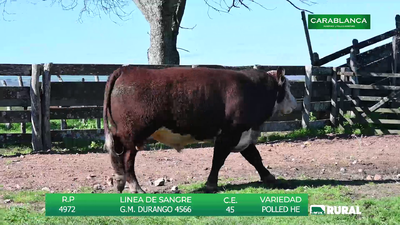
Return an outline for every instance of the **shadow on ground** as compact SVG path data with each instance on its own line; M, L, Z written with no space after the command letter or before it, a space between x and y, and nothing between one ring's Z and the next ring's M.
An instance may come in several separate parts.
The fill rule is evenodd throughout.
M314 180L291 180L277 179L275 183L271 184L264 184L261 182L252 182L241 184L229 184L222 186L220 186L219 191L229 191L240 190L252 187L253 188L277 189L295 189L301 187L307 186L312 188L319 187L326 185L333 186L359 186L368 184L372 183L376 184L395 183L397 181L392 179L388 180L377 181L357 180L350 180L346 181L336 180L324 180L320 179ZM205 187L202 187L189 193L205 193Z

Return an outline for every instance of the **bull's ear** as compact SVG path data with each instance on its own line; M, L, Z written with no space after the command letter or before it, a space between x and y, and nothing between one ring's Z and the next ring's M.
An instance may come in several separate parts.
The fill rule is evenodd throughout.
M285 76L285 69L281 68L283 67L278 67L277 72L277 78L279 83L281 84L284 76Z

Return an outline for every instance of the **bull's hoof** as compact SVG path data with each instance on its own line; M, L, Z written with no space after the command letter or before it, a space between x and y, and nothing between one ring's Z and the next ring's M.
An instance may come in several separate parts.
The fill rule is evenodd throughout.
M122 193L125 188L125 182L119 181L117 181L117 188L118 192Z
M218 192L218 187L216 186L212 186L206 185L205 192L206 193L214 193Z
M267 184L274 183L276 180L275 176L274 176L271 174L268 175L262 178L262 182L265 184Z

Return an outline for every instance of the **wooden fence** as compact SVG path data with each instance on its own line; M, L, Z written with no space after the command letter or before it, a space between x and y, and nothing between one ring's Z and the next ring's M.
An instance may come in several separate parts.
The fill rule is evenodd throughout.
M59 142L66 138L82 138L95 140L103 139L103 131L99 122L96 129L78 130L64 129L50 130L50 120L69 119L89 119L102 118L102 110L105 82L87 82L51 82L51 76L55 75L59 77L63 75L82 76L92 75L97 76L108 75L122 65L72 64L49 64L0 64L0 76L30 76L30 86L0 87L0 107L13 106L25 107L21 110L0 110L0 123L32 123L32 135L23 130L17 134L0 134L0 144L32 143L33 149L37 151L50 149L52 142ZM301 128L322 127L328 124L338 125L339 117L339 106L342 113L350 109L351 99L343 99L338 103L340 96L338 75L343 75L343 70L349 75L350 68L341 68L306 66L284 66L287 75L305 77L305 81L292 81L291 92L298 101L298 106L292 114L273 118L261 126L261 132L290 131ZM192 66L179 66L182 67L202 67L223 68L237 70L252 68L254 66L230 67L207 65ZM329 77L330 81L313 81L312 76L322 76ZM160 68L171 67L166 65L137 65L148 68ZM257 69L268 71L276 68L279 66L257 66ZM42 82L39 81L42 76Z

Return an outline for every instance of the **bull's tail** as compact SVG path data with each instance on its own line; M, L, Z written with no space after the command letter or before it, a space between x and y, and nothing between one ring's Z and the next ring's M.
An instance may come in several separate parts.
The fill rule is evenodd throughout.
M105 142L104 149L110 152L111 153L115 153L118 155L122 154L122 152L120 153L115 152L114 143L113 133L115 133L117 129L117 128L116 124L112 117L110 106L110 96L112 92L112 90L117 79L121 76L122 72L121 68L119 68L110 75L106 84L104 97L103 110L103 118L105 138ZM109 122L111 126L110 128L109 126Z

